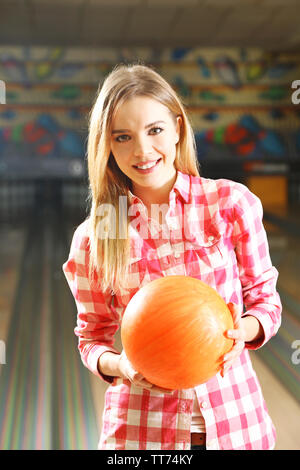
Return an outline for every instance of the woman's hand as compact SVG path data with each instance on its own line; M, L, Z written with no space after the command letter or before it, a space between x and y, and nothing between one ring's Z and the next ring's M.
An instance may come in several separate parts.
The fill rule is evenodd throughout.
M171 394L174 390L165 389L157 386L147 381L145 377L140 373L134 369L132 365L128 359L124 350L123 350L119 357L118 367L121 377L129 380L136 386L148 389L148 390L155 391L160 393L164 393Z
M232 303L230 303L227 305L230 310L232 314L234 329L225 331L227 338L235 340L232 349L227 353L223 357L224 361L222 365L221 376L224 377L224 375L232 365L237 358L239 357L245 346L246 336L246 331L244 327L243 319L241 317L241 312L239 307Z
M229 339L233 339L234 343L232 349L228 353L224 355L223 360L224 360L221 371L221 374L224 378L224 375L232 365L233 363L239 356L243 350L246 342L251 343L253 347L257 347L263 342L264 336L264 332L261 322L254 316L245 314L242 318L241 316L242 312L236 304L230 303L227 305L232 314L234 326L234 330L228 330L224 333Z

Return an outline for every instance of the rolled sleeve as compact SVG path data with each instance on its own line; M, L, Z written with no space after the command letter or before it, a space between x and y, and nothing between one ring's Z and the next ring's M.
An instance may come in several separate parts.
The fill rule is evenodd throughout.
M279 295L276 289L276 285L278 277L278 271L272 264L270 256L267 236L262 222L263 216L263 211L261 202L258 197L251 192L245 186L239 185L242 190L242 194L235 206L235 224L234 228L235 244L235 248L243 296L243 300L245 311L242 316L251 315L257 318L263 329L263 337L258 341L245 344L248 349L257 349L261 347L273 336L277 333L281 323L281 315L282 307Z
M83 364L94 374L106 382L111 383L114 381L114 377L107 376L101 373L98 368L98 360L103 353L109 351L117 354L121 354L113 347L115 334L120 325L119 321L119 317L112 305L113 296L111 292L104 293L97 289L92 287L88 276L88 261L89 257L88 248L88 239L84 233L83 224L76 229L73 237L68 260L63 264L62 269L75 300L77 308L77 324L74 330L75 335L78 337L78 347Z

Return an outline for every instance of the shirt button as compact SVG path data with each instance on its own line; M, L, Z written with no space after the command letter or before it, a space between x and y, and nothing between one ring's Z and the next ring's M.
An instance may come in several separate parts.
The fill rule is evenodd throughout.
M204 409L207 408L208 404L206 401L204 401L200 403L200 407Z
M179 252L175 252L174 254L175 258L179 258L180 257L180 253Z
M210 242L214 241L214 236L209 236L208 239L209 243Z

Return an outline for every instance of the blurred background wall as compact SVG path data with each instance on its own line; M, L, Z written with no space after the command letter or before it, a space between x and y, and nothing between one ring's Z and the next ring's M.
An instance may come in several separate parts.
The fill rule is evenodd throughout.
M71 238L75 228L88 214L86 152L89 113L99 86L116 64L138 62L151 65L168 80L182 98L194 129L202 175L211 178L228 178L245 184L262 199L272 261L279 271L278 286L284 308L282 326L278 335L252 356L279 436L277 449L299 449L300 355L299 238L300 228L300 104L294 82L300 79L300 31L298 21L299 1L246 0L242 3L234 0L108 0L0 0L0 245L0 449L96 449L100 429L105 386L81 365L73 331L76 320L76 306L61 271L61 265L67 259Z
M1 177L36 178L81 178L87 173L84 160L88 123L88 114L99 86L108 72L119 62L141 62L150 64L168 80L183 99L192 121L197 144L199 160L204 171L211 176L219 174L243 178L255 173L283 175L288 178L281 178L282 189L281 202L300 202L299 185L292 170L299 170L300 153L299 108L292 103L292 84L300 72L300 52L284 52L272 53L256 48L218 48L182 47L154 49L149 47L128 49L102 48L15 46L0 46L1 76L6 85L6 104L2 107L0 117L0 173Z

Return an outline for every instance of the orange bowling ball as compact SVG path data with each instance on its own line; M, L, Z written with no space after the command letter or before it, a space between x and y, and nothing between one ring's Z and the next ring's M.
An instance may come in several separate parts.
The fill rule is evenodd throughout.
M233 340L226 338L224 334L226 330L233 328L233 321L231 313L224 300L214 289L198 279L187 276L174 275L159 278L142 287L130 300L124 312L121 328L121 337L124 349L128 359L136 370L143 374L148 381L163 388L174 389L188 389L207 381L220 371L224 355L233 347Z

